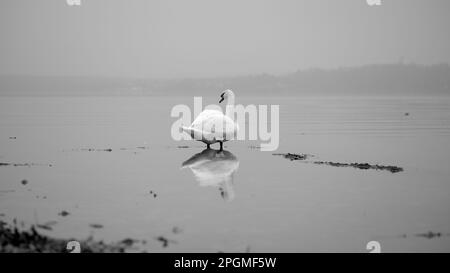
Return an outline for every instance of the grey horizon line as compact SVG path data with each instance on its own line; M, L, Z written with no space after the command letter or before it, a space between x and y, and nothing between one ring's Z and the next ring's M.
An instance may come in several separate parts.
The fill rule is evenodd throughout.
M415 66L427 68L435 66L450 66L450 62L444 61L442 62L430 63L406 62L399 61L395 62L388 62L370 63L358 65L341 65L333 67L317 67L317 66L305 68L300 68L294 71L282 73L271 73L267 72L251 73L235 75L207 76L197 76L175 77L169 77L137 76L126 76L108 75L94 74L90 75L86 74L41 74L19 73L0 73L0 77L15 77L58 78L93 78L116 79L143 80L166 81L198 80L229 79L266 76L269 77L281 77L290 76L298 73L314 71L330 72L344 69L359 69L367 67L382 66Z

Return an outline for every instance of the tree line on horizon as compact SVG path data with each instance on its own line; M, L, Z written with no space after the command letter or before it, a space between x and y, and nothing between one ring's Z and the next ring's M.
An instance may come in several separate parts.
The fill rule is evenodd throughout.
M376 64L357 67L345 67L334 69L307 69L284 75L276 76L267 74L246 76L207 78L164 79L76 76L22 76L18 75L6 76L0 76L0 95L19 96L110 96L119 95L215 95L223 89L233 89L241 94L288 95L322 95L339 95L343 94L360 95L450 95L450 64L423 65L398 63L396 64Z

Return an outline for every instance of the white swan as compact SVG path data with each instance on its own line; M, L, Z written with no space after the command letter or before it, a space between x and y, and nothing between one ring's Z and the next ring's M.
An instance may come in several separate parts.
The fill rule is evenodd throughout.
M235 97L234 92L228 89L223 92L220 96L221 98L219 103L227 99L226 111L225 115L220 111L207 109L201 112L189 127L182 127L182 130L190 135L195 140L201 141L207 144L207 148L210 148L210 144L218 142L220 143L220 150L223 150L223 142L230 140L236 137L238 130L238 126L234 119L234 103Z

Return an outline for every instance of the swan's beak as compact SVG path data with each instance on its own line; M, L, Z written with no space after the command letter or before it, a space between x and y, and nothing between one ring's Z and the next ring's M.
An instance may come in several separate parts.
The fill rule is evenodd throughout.
M224 97L221 97L221 99L219 101L220 104L224 99Z

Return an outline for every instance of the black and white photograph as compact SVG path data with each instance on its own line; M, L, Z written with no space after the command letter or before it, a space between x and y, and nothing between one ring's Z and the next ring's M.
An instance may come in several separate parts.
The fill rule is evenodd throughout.
M244 258L222 258L191 260L180 255L170 261L172 269L204 271L228 268L276 268L281 262L269 253L449 253L450 246L450 1L443 0L18 0L0 0L0 253L151 253L169 253L242 254Z

